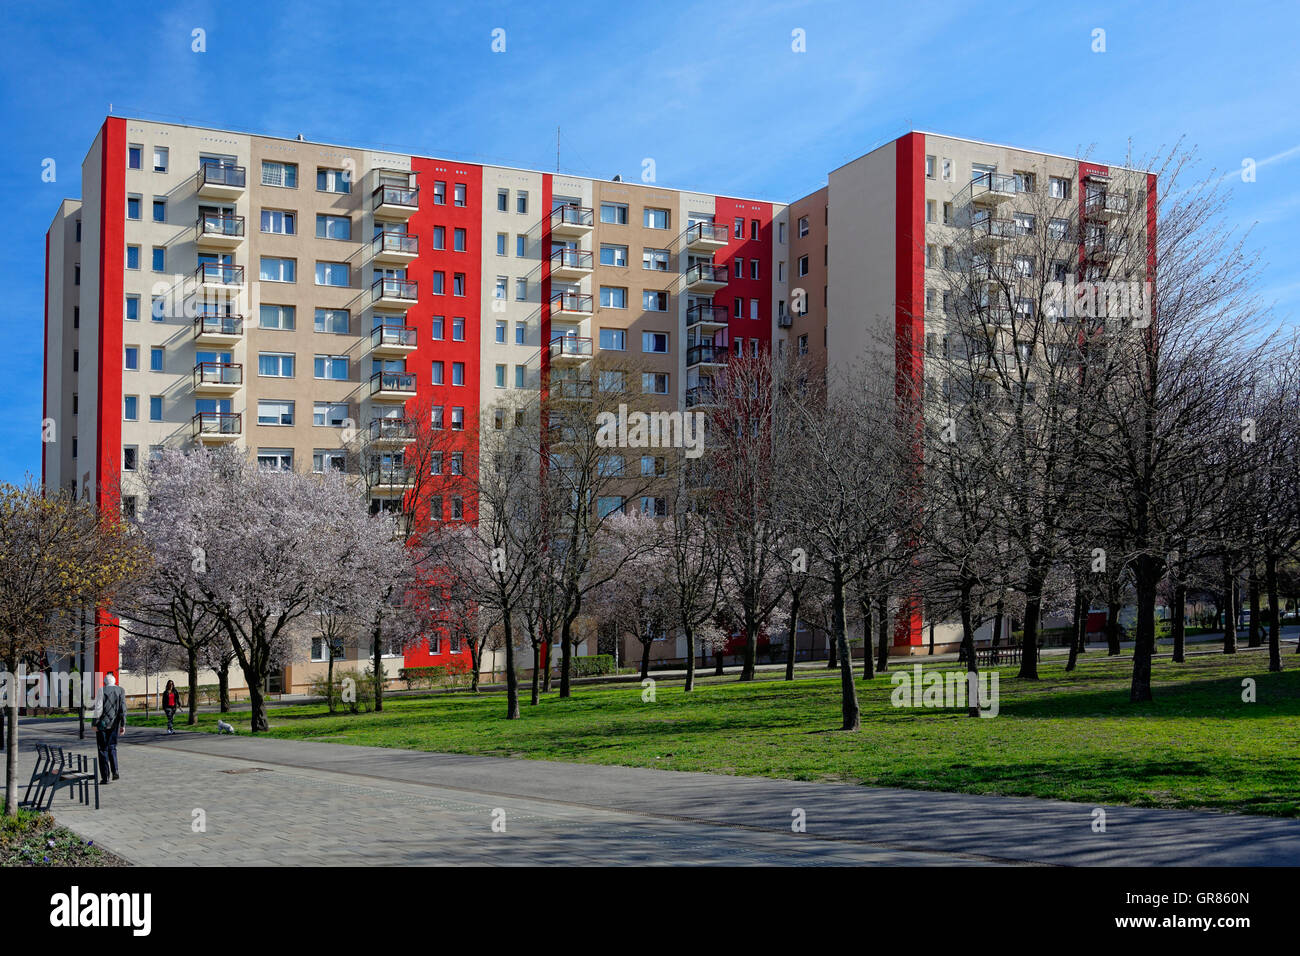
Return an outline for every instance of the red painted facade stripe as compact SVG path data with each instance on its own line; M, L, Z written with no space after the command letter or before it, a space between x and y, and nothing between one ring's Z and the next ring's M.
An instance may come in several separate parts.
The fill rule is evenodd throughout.
M729 277L727 288L714 296L715 302L727 307L730 318L728 329L728 347L734 349L732 342L749 339L760 340L760 350L770 353L772 334L771 307L771 276L768 271L773 269L773 209L772 204L715 196L714 223L727 226L728 246L715 255L715 262L727 268ZM759 259L760 272L758 280L751 278L749 259ZM750 319L750 299L758 299L758 320ZM738 218L743 220L742 237L735 237L734 221ZM734 307L734 298L742 299L741 317L737 318ZM758 239L751 238L753 220L759 221ZM735 262L742 260L741 274L738 278L735 273Z
M898 396L910 395L919 400L923 383L925 279L924 269L925 229L925 138L923 133L911 132L896 140L895 194L895 391ZM904 599L895 620L893 643L895 647L914 647L922 644L922 617L919 597L909 593Z
M98 392L94 462L92 476L95 486L92 490L101 511L116 510L120 507L119 475L123 405L123 292L126 144L126 124L123 118L108 117L101 131L100 223L98 275L98 347L97 362ZM95 667L97 672L117 671L119 667L119 640L117 619L102 609L97 612Z

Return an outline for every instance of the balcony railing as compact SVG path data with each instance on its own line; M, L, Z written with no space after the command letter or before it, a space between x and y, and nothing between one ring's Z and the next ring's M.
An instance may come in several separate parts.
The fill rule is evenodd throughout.
M382 277L374 282L372 286L372 298L376 300L383 299L415 302L417 298L417 283L413 281L391 277Z
M1021 234L1016 220L991 217L986 216L973 219L971 223L972 231L979 237L997 240L1010 240Z
M418 343L418 333L414 327L404 326L381 325L373 328L370 337L372 347L382 347L415 348Z
M200 362L193 369L195 386L237 386L242 385L243 378L242 363Z
M725 266L707 263L696 263L689 267L685 275L685 281L688 286L698 283L708 283L724 285L728 283L729 275L728 270Z
M194 437L203 437L207 436L218 437L236 437L242 434L242 417L241 413L201 412L194 415L192 421L192 432Z
M374 253L389 253L414 256L418 254L418 235L382 231L374 239L372 245Z
M206 186L228 187L234 189L243 189L246 185L246 170L244 166L226 165L214 163L201 163L199 173L199 187Z
M1085 211L1088 216L1111 215L1122 215L1128 212L1128 196L1121 192L1117 193L1105 192L1105 193L1089 195L1085 199Z
M687 312L687 325L706 324L727 325L729 321L729 314L727 308L722 305L701 303L688 307Z
M586 401L592 399L592 381L583 379L552 379L549 385L549 394L551 398L567 401Z
M398 418L373 418L369 424L369 438L373 441L404 441L413 440L416 436L416 421L412 419Z
M591 357L593 349L592 338L564 335L551 340L549 352L551 360L562 359L583 359Z
M368 463L365 472L366 483L371 486L405 487L413 484L415 469L403 461L387 461L381 460Z
M730 235L728 226L724 224L705 222L696 222L689 227L686 234L686 241L688 245L701 243L726 245L729 241Z
M194 327L196 336L209 335L232 336L242 336L243 330L243 316L214 313L201 313L195 317Z
M419 187L403 187L385 184L381 184L373 191L373 208L377 209L381 206L390 206L401 207L413 210L418 209L418 201Z
M416 393L416 377L414 373L406 372L387 371L375 373L370 380L370 394L372 395L382 392Z
M590 270L593 266L593 256L591 251L587 250L567 248L558 248L553 250L550 257L552 269L575 270Z
M975 198L992 194L996 197L1009 197L1017 193L1017 185L1015 176L1011 174L988 172L973 177L971 184L972 193Z
M554 293L551 298L551 307L553 312L559 311L573 313L591 314L593 310L593 298L591 294L575 293Z
M569 228L584 229L594 227L594 214L592 208L571 204L563 204L552 209L550 222L552 230Z
M244 267L240 265L208 262L199 264L195 274L197 279L201 284L212 285L243 286L244 282Z
M210 236L234 238L243 238L245 234L245 217L236 215L220 215L212 214L199 217L196 222L197 229L200 236Z
M726 345L708 344L689 346L687 353L687 366L703 364L725 364L728 359L728 349Z
M697 385L686 389L685 396L685 403L688 408L707 405L716 405L718 397L716 391L712 386L704 385Z

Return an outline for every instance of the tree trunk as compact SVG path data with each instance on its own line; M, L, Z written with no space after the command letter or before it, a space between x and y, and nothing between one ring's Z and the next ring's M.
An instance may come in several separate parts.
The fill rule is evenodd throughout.
M1026 589L1026 603L1021 656L1021 664L1018 676L1023 679L1038 680L1038 655L1037 650L1039 617L1041 605L1041 582L1031 581Z
M1084 596L1076 579L1075 596L1073 610L1070 647L1066 668L1067 672L1073 671L1076 667L1084 622L1083 608L1084 604Z
M1154 559L1148 556L1141 556L1135 562L1134 575L1137 597L1137 621L1135 634L1134 661L1130 697L1131 703L1153 700L1151 681L1152 663L1155 647L1155 606L1159 575Z
M863 622L863 642L864 650L863 677L867 680L874 680L873 653L873 621L870 598L860 598L860 609Z
M651 647L651 642L641 641L643 650L640 672L640 679L644 682L648 677L649 666Z
M571 662L571 619L566 617L561 630L561 671L560 698L565 699L571 696L570 676Z
M1004 601L1000 598L996 604L995 611L995 618L992 639L992 647L1000 647L1002 635L1004 612Z
M888 671L888 664L890 645L890 635L888 601L888 595L884 594L877 599L877 617L879 636L879 649L876 664L877 673L884 673ZM869 655L870 651L869 646L863 651Z
M838 667L838 652L833 632L827 635L828 643L828 658L827 669L834 669Z
M516 671L513 633L510 621L510 613L507 609L503 614L503 627L506 658L507 710L506 719L510 720L519 719L521 715L518 694L518 676Z
M787 655L785 673L785 681L794 681L794 669L797 647L796 649L800 595L800 589L794 589L792 593L791 611L789 621L787 637Z
M1225 558L1223 572L1224 600L1225 607L1223 653L1232 655L1237 649L1237 609L1235 576L1227 558Z
M980 702L978 698L978 670L975 651L974 632L971 619L971 597L972 583L963 581L959 600L962 628L962 646L966 663L968 700L968 716L978 717L980 713Z
M539 703L541 647L539 642L534 642L532 646L532 660L531 701L531 706L537 706Z
M1179 663L1185 662L1186 629L1185 622L1186 586L1181 583L1176 583L1174 589L1171 629L1173 641L1173 661Z
M1248 588L1250 611L1248 646L1254 648L1262 646L1262 633L1259 620L1260 612L1260 584L1257 565L1253 558L1249 568L1249 579Z
M689 692L694 689L695 673L695 641L694 628L691 622L686 621L683 626L683 630L686 643L686 677L684 687L684 692Z
M373 656L372 665L374 672L374 712L381 712L383 708L383 695L384 673L382 657L382 620L377 614L373 632L373 646L372 650Z
M1280 615L1277 572L1278 557L1270 550L1265 555L1265 585L1268 593L1269 609L1269 672L1278 672L1282 670L1280 654Z
M839 651L840 659L842 728L846 731L857 731L860 726L860 710L854 679L851 654L848 647L845 618L844 585L841 568L837 565L832 570L833 639ZM866 654L870 654L870 647L865 647Z
M724 651L720 649L715 651L715 676L723 676L724 672Z
M1108 656L1117 656L1121 654L1119 614L1122 605L1112 599L1107 601L1107 614L1106 635L1108 647Z
M229 660L223 660L220 664L217 670L219 697L219 710L223 713L230 713L229 668Z
M334 682L335 660L332 640L328 652L327 675L327 707L329 714L333 715L336 711L334 693Z
M745 643L740 681L752 681L755 676L755 659L758 634L758 627L747 619L745 627Z
M187 651L187 679L189 684L188 697L188 709L187 724L192 726L197 724L198 678L198 654L196 648L190 647Z
M263 732L269 730L266 704L263 686L264 674L258 674L256 680L248 679L248 685L250 700L250 728L253 733ZM246 678L254 676L246 673Z

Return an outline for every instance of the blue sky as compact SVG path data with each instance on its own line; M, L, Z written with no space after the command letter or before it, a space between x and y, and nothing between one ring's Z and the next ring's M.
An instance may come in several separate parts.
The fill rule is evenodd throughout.
M6 311L0 348L0 375L8 400L0 422L0 481L39 473L44 233L61 197L80 195L80 162L111 104L117 114L554 170L557 125L561 127L561 168L592 176L639 176L643 158L654 158L660 184L788 202L822 185L828 171L913 127L1110 162L1156 152L1183 138L1209 167L1231 174L1231 216L1266 260L1261 294L1287 323L1300 316L1300 270L1294 224L1300 217L1300 69L1296 3L974 4L826 2L403 4L393 7L284 0L279 3L175 3L162 10L137 2L10 4L0 45L0 180L15 187L0 208ZM1258 163L1256 182L1244 184L1237 173L1246 157ZM191 52L191 30L206 31L206 53ZM57 182L40 180L45 158L56 160ZM505 53L490 50L495 28L505 29ZM806 35L806 53L790 49L796 28ZM1105 30L1105 53L1091 50L1096 29Z

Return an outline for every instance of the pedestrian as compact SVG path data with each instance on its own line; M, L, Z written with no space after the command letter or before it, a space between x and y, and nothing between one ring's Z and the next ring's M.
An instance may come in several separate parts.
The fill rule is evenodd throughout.
M117 685L115 675L109 671L94 707L97 749L101 783L108 784L110 771L112 780L119 780L117 758L117 741L119 733L125 730L125 696L121 687Z
M175 734L173 725L174 717L180 703L179 695L172 680L168 681L162 697L162 705L167 718L167 734Z

